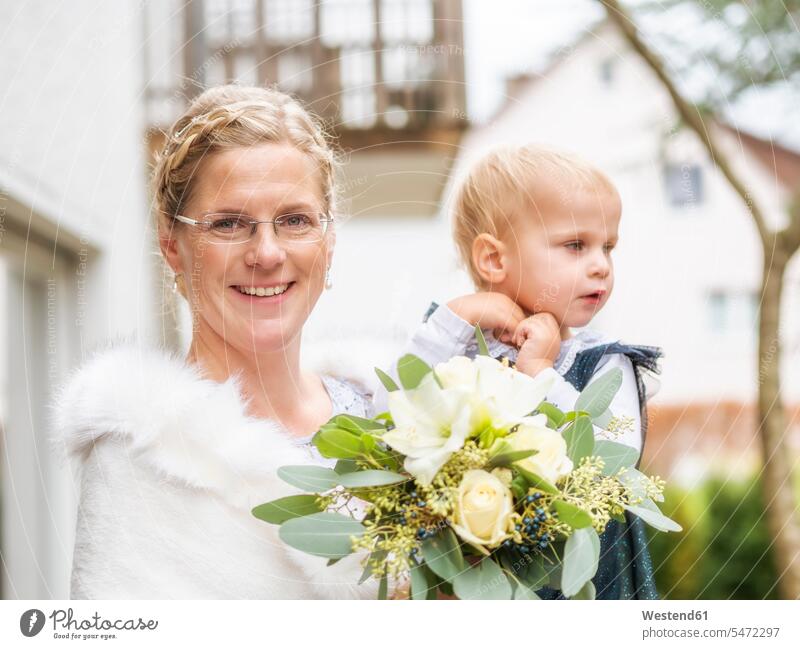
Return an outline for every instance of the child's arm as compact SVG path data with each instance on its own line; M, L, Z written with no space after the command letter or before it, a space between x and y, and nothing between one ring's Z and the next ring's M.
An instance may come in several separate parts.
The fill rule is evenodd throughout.
M465 355L472 346L476 346L474 326L478 325L483 329L492 329L498 339L510 342L512 335L518 324L524 317L524 312L513 300L500 293L481 292L457 298L435 309L425 322L416 329L403 351L403 355L410 354L416 355L431 366L447 361L454 356ZM386 390L378 389L373 400L373 407L376 412L385 412L388 408ZM397 383L396 358L389 373Z
M416 355L432 366L448 360L454 356L465 354L469 346L475 343L474 327L477 325L486 330L492 330L498 340L509 343L518 324L526 316L521 308L512 300L501 293L489 292L480 292L457 298L438 308L431 314L427 321L417 328L404 352Z

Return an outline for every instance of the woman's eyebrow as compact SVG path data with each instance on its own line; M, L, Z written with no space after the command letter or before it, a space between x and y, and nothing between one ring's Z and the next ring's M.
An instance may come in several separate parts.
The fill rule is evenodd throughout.
M291 203L285 206L279 206L275 211L275 216L294 212L310 212L315 210L309 203ZM228 207L216 208L204 211L203 215L206 216L212 214L236 214L251 218L253 218L247 209L238 208Z

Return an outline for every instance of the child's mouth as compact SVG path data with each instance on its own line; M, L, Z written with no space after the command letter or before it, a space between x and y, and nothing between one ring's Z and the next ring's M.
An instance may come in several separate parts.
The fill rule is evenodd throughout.
M599 291L582 296L580 299L584 300L591 304L598 304L602 299L605 293L604 291Z

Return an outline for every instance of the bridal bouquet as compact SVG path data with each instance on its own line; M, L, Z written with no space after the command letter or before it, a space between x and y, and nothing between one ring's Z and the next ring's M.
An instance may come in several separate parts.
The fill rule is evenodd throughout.
M286 497L255 507L254 516L280 526L279 537L291 547L334 561L359 550L365 555L363 579L380 579L379 597L386 597L389 579L409 579L412 598L435 598L438 592L464 599L538 599L535 591L544 586L560 589L567 598L594 598L593 577L598 567L601 534L612 519L623 521L626 509L661 531L681 531L679 526L661 513L655 501L663 501L664 481L644 475L634 468L639 455L635 449L612 441L595 439L593 425L609 430L624 425L607 410L623 379L620 369L613 369L593 381L580 395L572 412L563 412L544 400L551 383L548 378L530 377L488 356L480 330L476 331L481 352L474 360L459 356L432 368L411 354L398 361L399 387L389 375L376 370L389 393L389 411L369 420L344 414L334 417L317 432L312 441L323 457L337 459L335 466L283 466L277 473L284 481L308 493Z

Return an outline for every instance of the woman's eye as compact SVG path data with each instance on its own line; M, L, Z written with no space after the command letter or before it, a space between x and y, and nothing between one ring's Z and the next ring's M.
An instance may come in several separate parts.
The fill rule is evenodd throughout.
M223 232L229 232L238 230L243 228L247 225L242 218L235 216L227 216L225 217L221 217L214 219L211 223L211 227L214 231Z
M291 229L304 228L309 226L311 222L310 216L303 214L290 214L288 215L283 215L277 219L277 225L280 227L286 227Z

